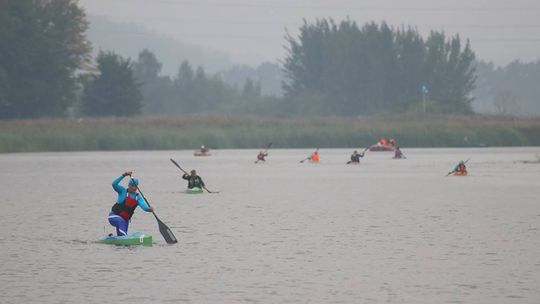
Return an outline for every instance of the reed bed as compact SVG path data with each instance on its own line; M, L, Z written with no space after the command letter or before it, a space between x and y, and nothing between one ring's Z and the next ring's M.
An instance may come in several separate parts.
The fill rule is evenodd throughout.
M352 147L364 147L374 143L381 137L394 137L398 145L406 147L454 147L477 146L523 146L540 145L540 118L526 118L483 116L428 116L414 115L362 117L358 118L317 117L307 118L292 117L288 118L267 118L252 116L209 115L192 115L171 117L157 116L122 118L75 118L0 121L0 152L6 153L23 152L100 150L150 150L195 149L204 144L208 147L216 149L262 148L270 141L275 148Z

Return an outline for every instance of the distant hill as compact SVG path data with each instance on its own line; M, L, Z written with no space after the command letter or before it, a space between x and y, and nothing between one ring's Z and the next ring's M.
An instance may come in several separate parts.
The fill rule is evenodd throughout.
M129 57L136 60L140 51L146 48L152 51L163 65L162 73L166 75L175 76L180 65L183 60L187 60L192 64L196 66L201 65L209 72L216 72L227 69L232 65L229 60L229 56L225 52L214 50L204 49L196 45L186 44L178 41L173 38L158 34L139 25L131 23L118 23L101 16L89 15L88 18L90 25L86 35L91 42L94 54L101 50L106 51L112 51L124 57Z

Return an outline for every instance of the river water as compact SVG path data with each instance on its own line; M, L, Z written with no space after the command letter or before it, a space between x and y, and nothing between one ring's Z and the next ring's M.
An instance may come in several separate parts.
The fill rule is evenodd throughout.
M368 152L361 165L346 165L351 149L320 149L320 164L300 163L310 150L271 150L266 164L254 164L256 150L218 150L210 157L192 157L192 151L42 153L0 155L1 212L0 257L0 303L540 303L540 164L521 162L534 159L540 148L483 148L479 149L405 149L406 160L393 160L390 152ZM129 230L153 234L154 247L120 247L95 243L99 237L114 230L107 222L107 215L116 196L111 187L112 180L129 168L140 181L140 187L162 221L168 225L179 240L179 244L167 245L161 236L154 216L137 209ZM174 158L187 170L195 168L204 179L209 189L221 193L193 195L183 193L186 184L168 158ZM444 177L458 160L470 158L467 177Z

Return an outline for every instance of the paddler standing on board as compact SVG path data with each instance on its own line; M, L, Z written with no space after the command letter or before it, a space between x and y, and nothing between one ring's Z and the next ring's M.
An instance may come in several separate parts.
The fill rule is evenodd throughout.
M127 189L120 185L120 182L127 176L131 176L133 171L127 171L112 182L112 187L118 194L117 200L108 216L109 223L116 228L118 237L127 235L129 222L137 206L140 206L145 212L153 212L153 208L148 205L142 196L137 192L138 180L134 178L130 178Z

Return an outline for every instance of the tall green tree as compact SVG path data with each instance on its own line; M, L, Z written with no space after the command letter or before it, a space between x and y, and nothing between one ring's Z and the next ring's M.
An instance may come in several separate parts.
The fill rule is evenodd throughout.
M136 78L142 82L150 82L154 81L158 78L162 68L162 64L158 61L155 55L148 49L144 49L139 53L137 62L134 63L134 74Z
M133 65L129 59L124 59L120 56L111 52L100 52L97 58L98 68L101 74L93 76L85 85L83 93L83 109L84 113L90 116L133 116L141 113L142 101L143 98L139 88L140 85L136 82L133 70Z
M458 35L447 39L444 33L433 32L425 42L414 28L395 29L384 23L378 24L371 22L359 27L354 21L344 20L338 24L331 19L320 19L311 24L304 20L298 37L287 36L287 56L284 62L284 73L287 79L283 86L286 100L291 104L290 108L298 114L347 115L362 115L386 112L402 112L411 110L421 104L422 96L421 87L426 84L430 90L430 97L437 106L430 110L451 113L471 113L471 93L475 85L474 55L467 41L464 48Z
M62 116L74 100L75 84L74 72L87 57L90 50L90 46L84 35L88 25L84 12L78 5L76 0L0 0L0 118L31 118L45 116Z
M426 41L426 49L427 54L425 67L426 75L426 82L430 90L430 99L433 100L436 110L445 113L472 113L472 104L473 99L472 92L475 88L476 78L475 54L471 49L468 41L463 49L458 35L455 36L448 40L444 33L436 32L432 32Z
M141 84L141 91L143 95L143 105L142 112L146 114L167 113L169 110L169 105L173 95L173 85L171 79L167 76L160 76L162 65L157 59L155 55L149 50L145 49L139 53L138 60L133 64L136 81Z

